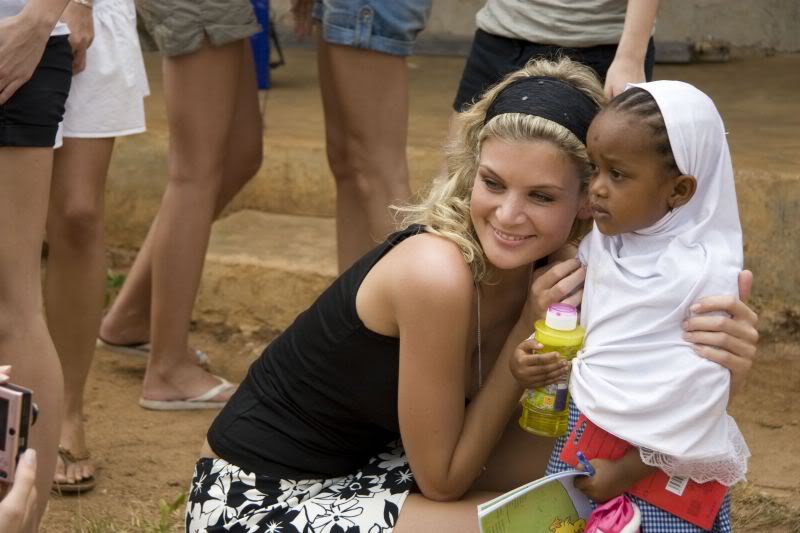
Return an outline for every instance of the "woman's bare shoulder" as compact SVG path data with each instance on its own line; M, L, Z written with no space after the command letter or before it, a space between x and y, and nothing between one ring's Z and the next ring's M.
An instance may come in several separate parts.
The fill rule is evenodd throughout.
M394 284L401 294L410 290L432 291L437 294L454 290L461 292L465 289L470 291L473 285L473 279L471 271L465 260L460 248L451 240L433 234L425 233L406 239L387 255L394 278Z

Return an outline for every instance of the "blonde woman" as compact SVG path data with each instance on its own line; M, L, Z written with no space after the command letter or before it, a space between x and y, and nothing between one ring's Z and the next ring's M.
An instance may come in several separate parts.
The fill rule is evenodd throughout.
M584 272L575 259L557 262L556 255L575 256L567 243L584 209L588 165L585 149L585 131L603 99L602 87L590 70L566 59L558 63L538 61L511 75L462 116L460 135L448 153L448 178L435 184L424 203L400 210L406 215L405 227L353 264L265 351L211 427L195 473L187 511L187 531L322 531L335 525L344 531L477 531L476 503L542 475L553 441L530 436L517 427L515 414L522 391L508 368L512 350L531 333L533 322L555 301L580 302ZM726 342L740 341L735 374L740 381L754 352L754 314L738 299L725 306L713 300L704 304L706 310L727 310L733 317L717 330Z

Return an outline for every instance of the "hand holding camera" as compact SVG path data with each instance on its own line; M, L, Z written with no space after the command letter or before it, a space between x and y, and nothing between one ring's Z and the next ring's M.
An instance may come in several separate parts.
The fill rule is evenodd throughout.
M11 428L19 438L19 427L23 414L17 411L17 406L21 406L23 402L19 401L25 393L10 388L8 383L10 366L0 366L0 425L4 430L0 440L0 455L4 459L10 456L14 465L9 474L7 470L1 471L8 477L0 482L0 522L3 526L3 533L15 533L25 531L30 527L37 496L34 484L37 464L35 450L30 449L23 451L20 455L17 447L9 448L9 442L13 442L15 446L19 444L19 439L7 439ZM32 424L34 407L30 399L30 391L26 389L28 395L29 415L28 419ZM24 445L27 446L27 427L25 433ZM14 398L13 402L7 400L9 396Z
M10 370L9 366L0 367L0 483L9 483L13 482L17 463L22 453L27 449L30 426L36 422L37 409L32 400L32 390L12 384L8 380Z

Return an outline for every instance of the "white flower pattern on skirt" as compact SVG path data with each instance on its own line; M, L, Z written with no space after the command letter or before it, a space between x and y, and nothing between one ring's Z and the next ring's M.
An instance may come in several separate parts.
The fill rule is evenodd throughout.
M395 525L404 499L415 484L401 443L397 441L389 444L386 451L369 460L366 466L353 474L336 478L299 480L283 479L247 472L221 459L202 459L197 462L186 510L186 532L274 533L390 533Z

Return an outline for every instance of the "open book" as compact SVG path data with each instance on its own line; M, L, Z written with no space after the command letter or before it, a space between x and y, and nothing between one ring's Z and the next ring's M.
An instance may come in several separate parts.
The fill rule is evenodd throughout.
M574 478L588 474L573 470L559 473L538 479L495 498L478 506L478 514L481 533L528 533L532 532L551 533L583 533L586 521L592 509L589 499L573 485Z

